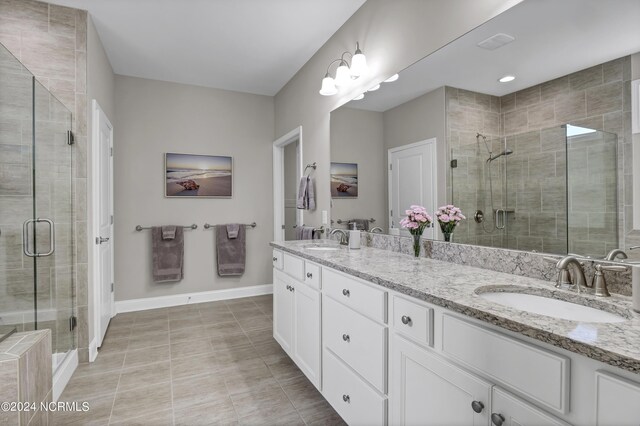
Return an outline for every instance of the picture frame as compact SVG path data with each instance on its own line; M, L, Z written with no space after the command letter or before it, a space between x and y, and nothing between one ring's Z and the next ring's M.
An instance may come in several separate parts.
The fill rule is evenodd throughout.
M165 197L170 198L233 198L233 157L229 156L172 153L168 152L165 155Z
M330 173L330 185L331 197L335 199L346 198L358 198L358 163L351 163L331 162Z

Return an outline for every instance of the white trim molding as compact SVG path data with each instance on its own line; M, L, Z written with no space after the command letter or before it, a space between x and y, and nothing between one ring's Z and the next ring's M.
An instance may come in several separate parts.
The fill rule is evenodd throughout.
M77 348L66 355L63 361L54 372L52 384L52 401L57 402L58 400L79 364Z
M97 338L95 335L89 345L89 362L94 362L97 357L98 353Z
M283 241L285 233L283 227L285 224L284 216L285 218L284 205L285 201L284 186L284 147L289 144L298 141L296 167L299 180L303 173L303 168L302 127L299 126L273 142L273 183L274 205L274 241ZM296 224L300 227L303 223L303 210L296 210Z
M133 312L138 311L191 304L248 297L269 294L273 293L273 284L267 284L265 285L260 285L192 293L187 293L165 296L117 301L115 303L117 313Z

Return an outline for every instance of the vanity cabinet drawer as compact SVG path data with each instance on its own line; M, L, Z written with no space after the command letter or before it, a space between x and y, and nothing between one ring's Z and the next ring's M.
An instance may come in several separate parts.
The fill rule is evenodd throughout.
M386 300L387 292L375 288L360 281L337 272L331 269L323 268L322 277L322 284L324 293L330 296L357 311L379 322L386 322Z
M430 308L397 296L393 296L393 312L392 325L394 330L405 335L418 342L429 346L433 346L433 320L434 310Z
M300 282L304 281L304 271L305 269L304 264L304 260L298 257L291 255L287 253L284 253L283 260L285 274L286 273Z
M304 282L310 286L319 290L321 287L321 270L320 266L312 262L306 261L305 264L305 275Z
M458 362L488 377L493 381L510 387L542 406L565 415L569 410L570 362L568 358L463 320L447 314L443 314L442 351Z
M345 421L349 425L360 425L365 426L386 424L386 399L378 394L347 367L329 351L325 350L323 366L323 394L325 398Z
M323 337L324 345L336 354L347 364L381 392L386 393L386 364L387 342L387 331L385 327L378 324L328 297L323 297Z
M599 426L623 426L638 425L640 421L640 384L604 371L596 371L595 375L596 381L595 424Z
M277 269L282 270L283 268L283 252L274 249L272 255L272 257L273 267Z

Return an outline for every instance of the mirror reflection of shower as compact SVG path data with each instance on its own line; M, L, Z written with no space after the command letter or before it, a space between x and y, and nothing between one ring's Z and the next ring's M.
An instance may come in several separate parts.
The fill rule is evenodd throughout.
M485 187L485 193L487 182L489 187L489 206L491 213L491 223L489 227L485 224L485 214L479 207L474 214L474 220L482 225L483 230L487 233L492 233L497 230L501 230L505 228L506 224L504 209L496 208L494 201L494 193L493 174L491 166L493 161L501 157L510 155L514 151L505 148L501 152L494 154L492 149L487 141L487 136L477 132L476 139L479 148L481 140L488 154L485 167L483 167L483 174L488 176L483 179ZM498 170L500 176L505 176L505 173ZM502 213L502 219L499 220L498 213Z

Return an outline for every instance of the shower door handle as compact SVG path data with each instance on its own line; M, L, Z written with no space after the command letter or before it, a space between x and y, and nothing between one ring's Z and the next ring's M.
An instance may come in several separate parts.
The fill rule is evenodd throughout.
M23 251L26 256L31 257L42 257L49 256L54 253L55 249L55 225L52 220L48 219L36 218L38 219L30 219L26 220L23 224L23 233L22 237L23 241ZM36 224L42 222L46 222L49 226L49 232L50 240L49 251L43 253L29 252L29 246L28 229L29 225L33 223ZM35 225L33 228L35 233Z
M503 209L496 209L495 214L495 225L496 229L504 229L506 225L506 211Z

